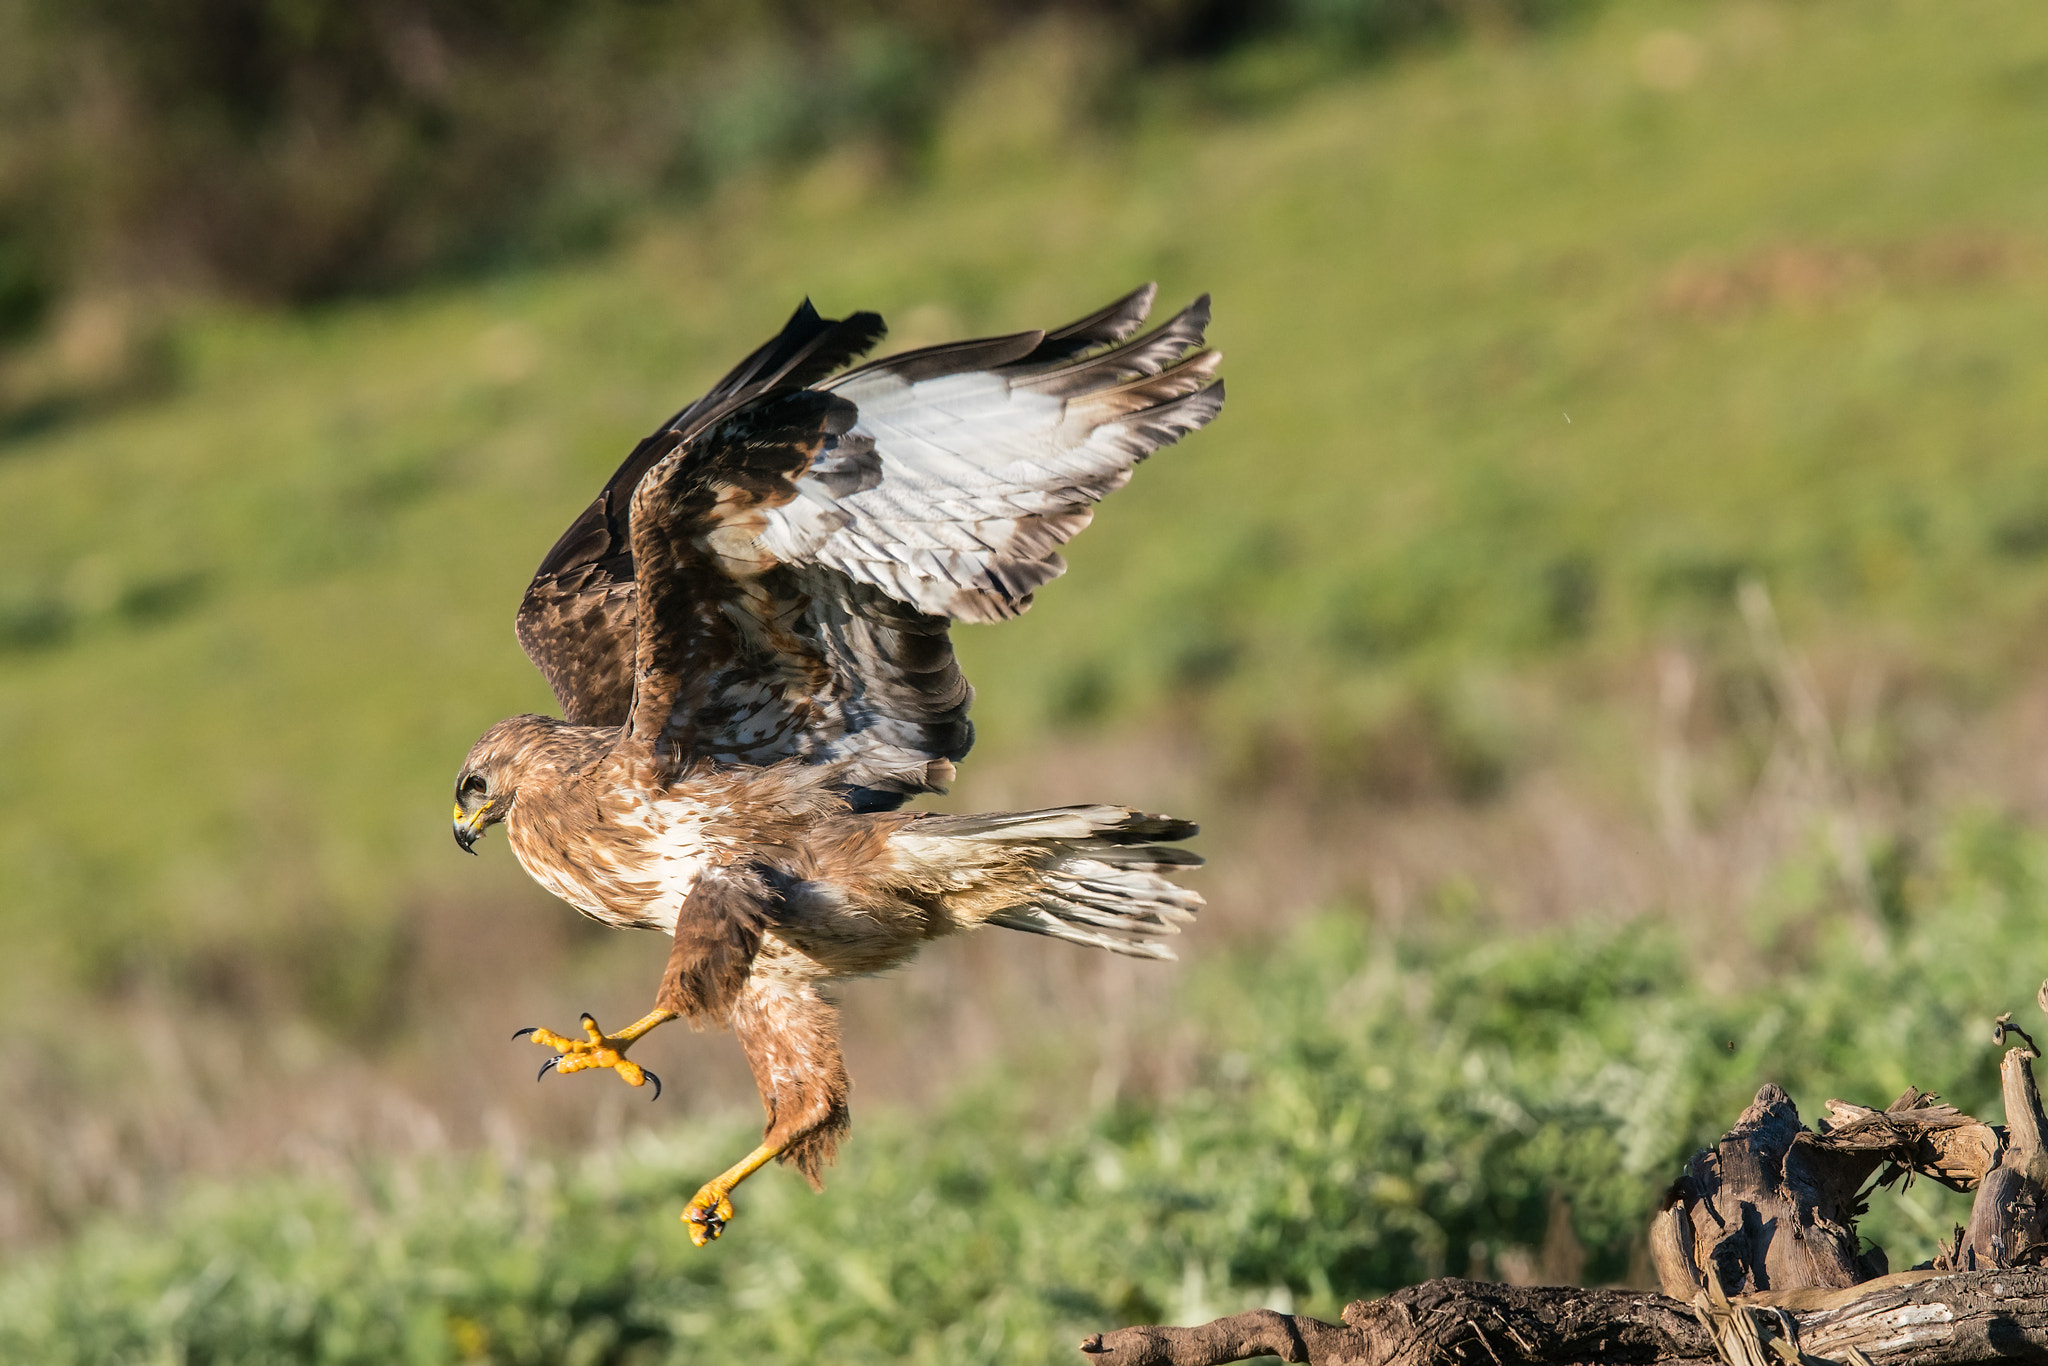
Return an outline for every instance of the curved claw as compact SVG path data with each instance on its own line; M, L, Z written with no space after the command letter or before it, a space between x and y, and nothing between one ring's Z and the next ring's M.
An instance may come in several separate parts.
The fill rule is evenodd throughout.
M559 1054L550 1057L542 1064L536 1077L536 1081L540 1081L564 1059Z
M687 1226L693 1244L702 1247L720 1238L728 1223L727 1212L714 1207L701 1208L693 1206L685 1211L682 1217Z
M662 1082L658 1075L651 1071L643 1068L643 1074L648 1081L652 1082L654 1090L649 1102L659 1100L662 1090Z
M542 1027L536 1026L529 1026L518 1030L511 1037L512 1041L516 1041L536 1033Z

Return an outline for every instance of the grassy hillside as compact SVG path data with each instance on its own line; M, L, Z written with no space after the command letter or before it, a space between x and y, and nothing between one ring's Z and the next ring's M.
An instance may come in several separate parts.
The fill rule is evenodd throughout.
M174 397L9 442L0 458L0 907L14 992L197 974L219 959L377 943L405 899L480 887L523 898L506 860L458 861L440 828L445 785L471 737L497 715L550 702L510 639L510 611L537 555L635 437L767 332L804 292L826 309L881 308L903 342L1063 319L1148 276L1171 302L1212 290L1233 396L1218 425L1148 467L1073 550L1074 572L1021 624L965 632L986 756L1014 753L1051 725L1118 725L1171 709L1219 745L1301 742L1327 766L1368 765L1377 720L1419 694L1512 737L1514 718L1487 714L1488 682L1552 659L1598 661L1729 629L1731 588L1745 572L1765 576L1797 632L1880 636L1977 685L2026 658L2048 578L2048 359L2033 324L2048 296L2047 21L2021 3L1635 6L1567 35L1465 47L1220 120L1187 115L1169 85L1144 91L1134 133L1105 142L1012 109L1002 90L1055 87L1071 58L1054 40L1018 49L942 136L931 182L907 190L854 152L647 229L636 246L592 266L290 320L214 314L182 333ZM1289 53L1243 59L1246 90L1285 90ZM305 986L347 1004L347 981Z

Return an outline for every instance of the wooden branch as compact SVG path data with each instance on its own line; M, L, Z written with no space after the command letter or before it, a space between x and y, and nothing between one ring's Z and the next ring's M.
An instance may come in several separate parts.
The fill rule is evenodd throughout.
M1110 1366L1203 1366L1272 1355L1290 1363L1332 1363L1349 1361L1355 1331L1346 1326L1261 1308L1192 1327L1142 1326L1092 1336L1081 1343L1081 1352Z
M1654 1293L1566 1288L1518 1288L1443 1278L1405 1289L1385 1299L1347 1306L1342 1326L1261 1309L1192 1328L1140 1327L1093 1336L1080 1346L1088 1361L1106 1366L1215 1366L1266 1354L1309 1366L1551 1366L1594 1361L1646 1366L1763 1366L1804 1357L1854 1362L1858 1353L1875 1366L1959 1366L1963 1363L2048 1358L2048 1270L2027 1269L1947 1274L1912 1271L1844 1290L1806 1289L1765 1293L1714 1303L1703 1292L1696 1306Z
M2048 1152L2044 1152L2042 1105L2030 1064L2037 1056L2031 1047L2008 1049L2001 1066L2002 1095L2007 1117L2004 1152L1982 1181L1967 1225L1954 1249L1946 1252L1943 1260L1960 1269L2007 1266L2037 1257L2048 1216Z
M1925 1175L1957 1191L1973 1190L1998 1161L2002 1140L1998 1128L1939 1103L1936 1097L1910 1089L1883 1112L1831 1098L1827 1103L1828 1117L1820 1122L1816 1142L1839 1152L1869 1152L1903 1170Z

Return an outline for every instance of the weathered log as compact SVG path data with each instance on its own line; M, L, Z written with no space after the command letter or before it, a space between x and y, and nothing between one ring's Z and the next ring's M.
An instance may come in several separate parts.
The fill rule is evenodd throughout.
M1909 1171L1962 1190L1973 1189L1998 1162L2002 1144L1997 1129L1911 1089L1882 1112L1833 1100L1818 1132L1804 1128L1789 1097L1776 1085L1765 1085L1720 1143L1695 1155L1668 1193L1650 1231L1651 1256L1665 1293L1683 1299L1704 1288L1726 1296L1810 1287L1845 1288L1886 1273L1883 1250L1860 1251L1856 1227L1866 1184L1889 1163L1882 1185Z
M1346 1308L1342 1325L1262 1309L1193 1328L1132 1327L1089 1338L1080 1347L1090 1362L1108 1366L1213 1366L1267 1354L1311 1366L1550 1366L1593 1361L1643 1366L1767 1366L1800 1359L1855 1362L1859 1355L1875 1366L1947 1366L2012 1359L2048 1361L2048 1270L2022 1269L1945 1274L1929 1271L1901 1273L1849 1289L1766 1292L1714 1303L1704 1291L1693 1305L1656 1293L1568 1288L1509 1287L1451 1279L1436 1280Z
M1358 1350L1356 1329L1307 1317L1260 1308L1192 1327L1140 1326L1094 1335L1082 1342L1080 1351L1111 1366L1204 1366L1272 1355L1290 1363L1335 1363L1351 1361Z

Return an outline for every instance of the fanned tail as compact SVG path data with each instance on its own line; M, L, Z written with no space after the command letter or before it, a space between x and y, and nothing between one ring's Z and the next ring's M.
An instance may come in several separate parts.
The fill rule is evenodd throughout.
M1170 961L1175 955L1163 939L1191 923L1204 903L1201 895L1169 879L1171 874L1201 866L1201 856L1171 845L1199 832L1194 822L1112 806L1078 806L1019 813L925 817L917 822L916 833L975 841L1014 849L1028 857L1030 899L988 915L987 923L1136 957Z

